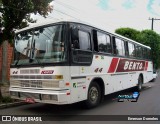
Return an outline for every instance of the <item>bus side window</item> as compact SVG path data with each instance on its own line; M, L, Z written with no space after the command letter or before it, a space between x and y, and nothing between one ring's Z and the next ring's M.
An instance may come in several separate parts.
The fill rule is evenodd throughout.
M110 36L107 34L99 32L97 32L98 48L98 50L99 52L110 53L112 52L111 43Z
M115 37L116 50L116 54L121 56L125 56L125 44L123 40L116 38Z
M91 45L90 34L88 32L81 30L80 30L76 28L74 29L72 29L72 38L71 36L72 40L72 48L76 49L87 50L91 50Z
M135 57L135 48L133 43L128 42L128 46L129 54L130 57Z
M136 53L138 58L142 58L142 47L137 45L136 46Z
M79 46L81 50L91 50L91 46L90 35L89 33L81 30L78 31L79 37Z
M146 59L147 59L147 55L146 52L147 54L147 49L145 48L143 48L143 58Z
M151 54L151 50L149 49L147 49L147 57L148 55L147 59L151 59L152 58Z
M125 42L125 47L126 53L125 51L126 56L129 56L129 51L128 42Z

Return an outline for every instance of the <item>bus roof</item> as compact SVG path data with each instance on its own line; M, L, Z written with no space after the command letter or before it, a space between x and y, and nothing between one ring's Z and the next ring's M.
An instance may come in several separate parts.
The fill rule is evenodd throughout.
M74 19L64 19L58 20L59 19L55 20L50 20L46 21L42 22L44 21L38 23L32 24L31 25L27 27L16 31L15 33L17 33L27 30L38 27L47 25L56 23L65 22L72 22L76 23L83 24L96 28L107 32L111 34L119 37L120 38L124 38L122 39L127 40L134 43L150 49L152 49L150 47L137 42L131 39L127 38L123 36L112 32L107 30L102 26L103 27L97 26L97 25L82 21L77 19L78 20Z

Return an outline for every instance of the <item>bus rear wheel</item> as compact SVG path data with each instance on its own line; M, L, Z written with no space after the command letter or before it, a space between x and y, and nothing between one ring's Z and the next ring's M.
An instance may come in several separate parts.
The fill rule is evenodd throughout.
M143 79L141 75L140 75L138 79L138 83L136 89L139 91L143 90L142 89Z
M92 82L90 86L89 85L87 100L86 99L85 104L87 108L91 108L96 107L100 102L101 98L102 94L101 96L101 91L100 87L97 82Z

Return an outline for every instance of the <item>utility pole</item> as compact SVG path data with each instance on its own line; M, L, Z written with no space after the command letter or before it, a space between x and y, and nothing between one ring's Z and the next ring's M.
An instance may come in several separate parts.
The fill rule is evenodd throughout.
M160 19L153 18L149 18L149 20L153 21L151 23L151 30L154 30L154 20L160 20ZM155 70L156 65L157 64L153 63L153 67ZM155 42L153 40L153 45L155 48Z
M153 25L154 27L154 20L160 20L160 19L153 18L149 18L149 20L153 21L151 23L151 30L154 30Z

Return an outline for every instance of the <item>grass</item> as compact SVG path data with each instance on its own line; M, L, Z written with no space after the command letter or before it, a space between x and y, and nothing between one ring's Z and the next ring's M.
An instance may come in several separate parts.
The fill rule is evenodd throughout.
M4 104L11 103L15 102L16 100L13 99L9 96L2 96L2 95L1 93L0 99L0 104ZM7 86L9 86L2 83L0 83L0 92L1 92L1 88Z
M6 103L4 104L8 103L12 103L13 101L13 99L9 96L4 96L6 97L2 97L0 100L0 104Z

